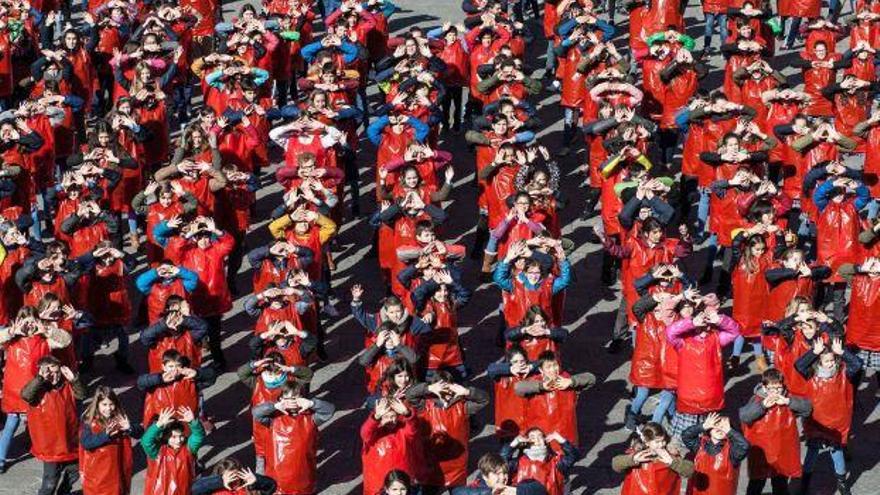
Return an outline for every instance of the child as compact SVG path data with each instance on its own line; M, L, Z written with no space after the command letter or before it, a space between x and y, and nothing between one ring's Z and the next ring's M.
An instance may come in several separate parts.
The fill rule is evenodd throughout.
M849 495L850 491L847 482L847 470L844 450L847 444L852 420L854 391L862 370L862 360L843 347L841 339L833 338L830 351L821 338L814 342L813 349L803 354L795 364L797 371L808 380L808 396L813 406L813 414L804 421L804 435L807 440L807 452L804 460L802 484L802 493L808 493L809 486L816 459L822 447L827 446L831 448L831 455L837 480L837 488L841 495Z
M157 420L148 427L142 438L141 445L148 459L144 495L190 495L190 488L195 475L196 456L204 441L205 431L191 408L182 407L177 409L167 408L160 411ZM189 435L186 434L186 426L189 426ZM174 419L176 413L178 420Z
M681 479L690 477L694 471L694 463L682 458L677 451L668 447L669 436L660 424L649 422L636 431L630 443L630 447L625 454L615 456L612 460L612 469L618 473L625 473L626 476L621 491L621 495L676 495L680 493Z
M202 357L202 342L207 334L207 324L203 319L191 314L189 305L183 297L172 295L165 300L165 307L160 319L156 320L141 332L140 341L147 350L148 370L152 374L162 370L162 356L166 350L175 350L188 360L193 367L197 368L201 365Z
M266 455L266 473L278 483L277 493L292 495L310 495L316 493L317 471L317 450L318 426L331 418L335 411L333 404L317 399L307 399L301 395L302 385L294 381L287 381L282 387L282 392L278 400L257 405L253 410L255 420L271 430Z
M736 495L740 463L748 456L749 444L739 432L731 428L729 418L720 416L716 413L710 413L702 425L694 425L686 429L682 434L682 442L690 451L695 452L694 463L695 472L688 482L686 492L688 494Z
M580 392L596 384L596 377L590 373L583 373L572 376L563 371L554 353L547 351L540 355L537 362L539 376L531 380L521 381L515 385L515 393L519 396L529 398L529 409L526 422L527 427L535 426L547 431L557 430L574 444L578 445L578 434L576 410L578 396Z
M514 345L507 350L503 361L491 363L487 370L487 375L494 381L494 424L496 436L502 440L508 440L521 434L524 430L527 416L529 398L521 397L515 393L515 387L520 382L526 380L536 371L528 359L525 352L521 347Z
M406 391L405 396L408 402L414 405L418 412L421 422L421 442L424 447L426 468L422 488L425 493L440 493L447 488L467 483L468 447L472 423L469 418L489 404L488 394L473 387L466 387L454 382L451 373L442 370L434 373L427 383L415 384Z
M136 423L132 424L121 406L118 396L108 386L99 386L89 406L83 415L80 442L79 462L84 495L126 495L130 493L132 474L132 438L140 438L143 433L142 427Z
M509 482L509 467L504 458L497 454L490 452L482 456L478 462L479 476L474 482L467 486L452 488L451 495L546 495L548 491L537 481L532 479L524 480L515 484Z
M31 453L43 463L42 483L37 495L49 495L55 493L69 493L72 485L78 477L76 462L78 455L78 425L76 401L84 398L86 393L85 387L71 369L62 365L58 359L52 356L45 356L38 361L38 374L21 389L21 397L29 406L27 413L29 434L31 439Z
M379 491L388 472L394 470L400 470L417 479L416 472L420 473L421 468L416 461L421 451L421 446L417 444L418 433L416 415L404 402L395 398L382 398L377 401L373 412L362 426L360 432L362 442L363 490L364 495L373 495Z
M508 463L510 471L514 473L513 482L518 483L530 479L540 482L547 491L548 495L562 495L566 492L565 488L569 472L582 455L575 447L557 432L547 435L539 428L531 428L523 435L518 436L511 442L503 446L500 454Z
M264 358L247 362L240 367L237 372L239 379L252 390L251 407L255 407L259 404L276 401L281 395L284 385L289 381L296 381L302 384L308 384L314 373L307 367L290 365L286 363L283 355L277 352L270 352ZM265 466L265 453L269 440L269 429L254 418L252 425L253 429L253 439L256 458L256 471L263 474Z
M253 472L250 468L243 468L239 461L232 457L228 457L223 459L214 466L211 475L200 477L192 484L192 495L271 495L276 493L276 484L273 479Z
M47 356L54 350L61 349L72 345L72 337L70 333L56 327L42 324L34 318L34 310L31 306L19 309L17 317L8 328L0 328L0 345L3 349L6 357L3 369L2 399L0 399L0 407L6 416L0 447L0 474L6 470L6 455L20 421L25 415L28 405L21 395L22 388L35 377L38 361Z
M204 367L197 370L189 367L188 360L175 350L171 349L162 354L162 372L141 375L138 379L137 384L139 389L145 392L144 412L143 421L145 425L149 424L161 410L167 408L176 409L180 407L186 407L194 411L199 411L199 391L212 385L216 379L216 373L210 368Z
M754 396L750 401L739 409L739 417L744 429L744 433L750 444L748 459L749 484L746 491L747 495L760 495L767 480L770 479L774 495L788 494L789 479L801 477L800 448L800 440L796 417L808 417L813 409L808 399L787 394L783 374L777 369L771 368L762 373L762 383L756 386Z
M677 411L672 423L673 437L679 436L687 427L701 422L705 414L723 409L724 405L724 371L722 361L722 349L733 342L739 334L739 325L730 317L718 314L716 303L712 301L705 310L691 317L682 318L668 326L666 330L667 339L678 352L679 364L677 383Z

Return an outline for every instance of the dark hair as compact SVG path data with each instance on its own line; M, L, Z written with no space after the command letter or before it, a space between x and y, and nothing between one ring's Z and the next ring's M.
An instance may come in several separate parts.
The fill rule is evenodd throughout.
M232 470L240 470L242 467L241 463L235 458L231 457L226 457L214 465L212 472L214 475L221 476L226 472Z
M647 422L633 434L630 443L630 448L635 451L643 450L651 440L663 439L668 442L670 438L669 435L661 424L654 422Z
M528 307L525 314L520 322L520 327L526 327L531 325L534 323L537 316L540 316L544 319L545 323L549 324L549 319L547 315L539 305L533 305Z
M390 488L392 484L396 482L404 485L409 493L412 482L410 476L404 471L395 469L388 472L385 477L383 484L383 492Z
M513 356L518 354L523 356L528 361L527 353L522 347L516 344L509 347L505 352L505 361L510 362Z
M537 364L540 369L543 365L548 362L557 362L557 357L555 353L551 350L547 350L540 353L537 359Z
M175 349L170 349L165 351L162 355L162 363L163 365L170 362L175 362L180 365L185 365L187 360L180 352Z
M779 383L784 385L784 377L782 373L778 369L774 368L769 368L762 373L761 378L762 384L765 386L771 384Z
M507 463L498 453L490 452L483 455L478 462L478 468L482 476L487 476L500 470L507 472L509 468Z

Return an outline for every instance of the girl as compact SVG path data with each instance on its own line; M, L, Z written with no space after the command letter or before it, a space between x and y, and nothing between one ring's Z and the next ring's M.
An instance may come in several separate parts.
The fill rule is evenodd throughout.
M807 450L804 461L802 484L802 493L808 493L814 467L821 448L826 446L831 448L831 456L837 481L837 489L841 495L849 495L850 491L847 481L847 469L844 451L847 444L852 420L854 393L855 386L859 380L863 364L861 359L844 347L841 339L834 337L829 350L822 339L818 339L814 342L813 349L803 354L795 364L797 371L809 381L807 394L813 405L813 414L804 421L804 433L807 443Z
M330 419L336 410L333 405L319 399L308 399L302 396L302 385L295 381L286 381L277 401L258 404L253 410L255 420L270 430L266 459L266 473L278 483L277 493L289 495L309 495L316 492L318 426Z
M756 386L753 398L739 409L739 417L750 445L748 457L748 469L749 483L746 491L747 495L760 495L767 480L770 479L774 495L783 495L788 493L788 479L801 477L800 448L800 439L797 424L796 416L809 417L813 407L807 399L790 395L786 389L782 373L774 367L762 373L762 383Z
M732 370L738 368L743 347L747 338L753 339L752 346L758 371L762 372L768 367L763 353L760 339L762 322L766 319L766 305L769 295L769 288L764 274L769 265L771 256L768 252L766 242L761 234L756 234L747 237L740 242L736 242L742 255L738 261L732 275L733 301L733 317L740 325L741 333L734 342L732 354L728 362L728 368Z
M746 458L749 448L748 442L738 431L731 429L729 418L719 416L717 413L710 413L702 425L694 425L682 432L682 441L689 450L696 452L694 460L695 473L689 480L686 491L687 495L701 494L724 495L736 495L740 463Z
M621 491L621 495L679 495L681 487L681 479L690 477L694 471L694 463L681 457L677 450L668 445L669 436L660 424L649 422L637 430L630 442L630 446L625 454L615 456L612 460L612 468L616 473L626 474Z
M249 468L244 468L236 458L228 457L223 459L214 466L211 475L201 477L192 484L192 495L271 495L276 493L276 482L271 478L255 473Z
M132 473L132 453L131 438L141 438L143 430L139 424L131 423L121 406L118 396L108 386L99 386L83 416L80 438L79 465L84 495L129 495Z
M147 457L147 469L144 490L145 495L191 495L191 484L195 476L196 456L204 441L205 433L201 423L195 416L192 409L185 406L177 409L167 408L160 412L156 421L150 425L144 433L141 445ZM186 425L189 429L189 435L186 434Z

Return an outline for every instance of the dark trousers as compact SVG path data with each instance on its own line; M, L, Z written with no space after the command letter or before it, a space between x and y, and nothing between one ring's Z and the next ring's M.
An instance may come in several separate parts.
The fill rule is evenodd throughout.
M788 495L788 479L784 477L774 477L770 479L773 495ZM754 479L749 481L747 486L746 495L761 495L767 480L765 479Z
M463 87L457 86L449 86L442 100L443 122L447 128L452 127L459 129L462 119L462 113ZM449 113L452 109L454 104L454 114Z
M44 462L41 486L38 491L38 495L51 495L55 493L62 495L71 493L71 488L73 484L79 476L76 462L56 463Z
M225 367L226 361L222 351L221 323L222 319L222 315L216 315L214 316L208 316L204 317L208 327L207 337L210 355L214 362L214 365L218 366Z

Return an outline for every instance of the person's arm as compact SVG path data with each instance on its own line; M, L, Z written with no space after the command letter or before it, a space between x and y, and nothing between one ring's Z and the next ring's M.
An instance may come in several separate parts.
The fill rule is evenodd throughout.
M316 425L320 425L330 420L335 412L335 406L329 402L319 399L312 399L313 403L312 411L313 413L313 419Z
M788 406L795 415L801 417L809 417L812 413L812 404L809 399L795 396L789 395L789 402Z
M37 406L42 399L43 395L48 389L50 386L46 380L38 375L32 379L21 389L20 394L21 398L30 406Z
M689 478L693 474L694 470L694 464L693 462L680 457L674 457L673 461L670 465L669 468L683 478Z
M141 333L140 338L141 343L144 347L149 348L156 344L165 332L167 332L168 328L164 320L159 320L145 328Z
M97 433L93 432L91 425L83 424L81 428L80 441L80 446L87 451L93 451L110 443L112 439L105 430L103 430Z
M162 431L156 423L151 423L144 433L141 439L140 444L145 453L147 458L153 460L157 459L161 448L161 435Z
M766 409L764 408L762 400L756 400L756 398L751 398L748 402L739 409L738 414L741 423L751 425L763 417L766 413Z
M681 440L684 446L691 452L696 452L700 444L700 438L705 431L702 424L698 423L687 427L681 434Z
M596 377L592 373L586 372L585 372L570 376L572 383L571 388L577 390L585 390L592 387L597 381Z
M812 351L814 350L809 349L796 360L795 364L795 368L804 378L809 379L813 376L813 364L817 361L819 356Z
M844 351L841 357L846 366L845 370L847 379L854 384L859 380L863 366L863 360L844 346Z
M190 431L190 435L187 440L187 448L194 457L197 456L199 450L203 444L206 434L199 418L195 418L189 423Z
M683 340L686 334L690 333L696 328L691 319L692 318L683 318L674 322L666 328L666 336L668 341L675 349L679 349L683 344Z
M552 288L552 292L554 295L566 289L569 285L571 281L571 267L570 262L566 259L559 260L559 274L553 281Z
M631 469L638 467L639 464L635 461L632 454L622 454L613 457L611 462L612 466L612 470L617 473L621 474L625 473Z
M750 446L749 442L745 438L740 432L731 428L728 433L727 438L730 443L729 458L734 465L739 465L747 457Z
M509 292L513 291L513 285L510 262L503 260L498 262L493 273L493 281L502 291Z
M138 377L137 382L137 388L145 392L151 391L155 388L160 386L164 383L162 373L148 373L142 375Z
M514 386L514 392L517 396L524 397L528 397L539 394L543 392L542 382L535 380L524 380L517 382Z
M738 322L732 318L726 315L720 315L717 326L719 330L719 340L722 347L729 345L740 335L740 326Z

